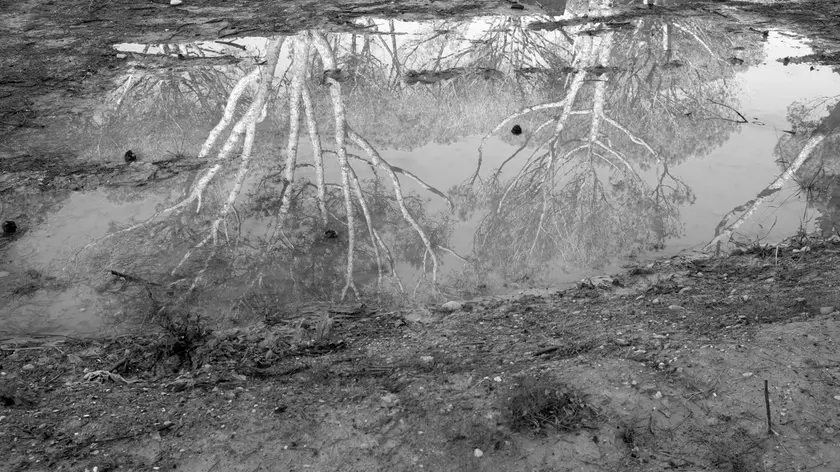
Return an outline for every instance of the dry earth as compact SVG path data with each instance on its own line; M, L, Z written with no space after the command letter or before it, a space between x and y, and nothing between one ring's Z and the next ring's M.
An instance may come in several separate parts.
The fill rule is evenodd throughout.
M454 312L425 308L384 313L361 306L312 306L256 324L213 331L195 318L173 316L167 329L158 334L81 340L68 337L2 339L0 446L4 470L121 470L253 471L260 470L442 470L713 470L754 471L835 470L840 460L838 403L840 399L840 360L837 356L839 329L840 242L817 242L801 236L777 248L755 246L730 257L682 256L628 269L624 274L587 280L575 288L547 295L470 301ZM765 381L770 413L770 433L765 400Z

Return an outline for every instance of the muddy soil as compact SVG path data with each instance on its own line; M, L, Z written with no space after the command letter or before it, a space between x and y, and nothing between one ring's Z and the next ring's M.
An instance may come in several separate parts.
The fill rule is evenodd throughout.
M189 471L322 470L576 470L836 470L840 424L835 405L840 397L836 338L840 337L840 241L817 241L801 237L775 247L752 246L720 259L696 253L634 267L616 276L587 279L575 288L546 295L474 300L444 309L431 307L384 312L361 306L309 306L247 326L215 330L200 320L172 313L158 334L89 339L59 337L3 339L0 429L3 470L185 470Z

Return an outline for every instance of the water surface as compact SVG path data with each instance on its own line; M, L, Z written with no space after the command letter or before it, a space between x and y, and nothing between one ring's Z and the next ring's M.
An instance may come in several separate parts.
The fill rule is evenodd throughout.
M615 269L629 261L700 249L727 230L725 243L773 243L801 229L832 233L837 209L834 140L824 140L770 198L743 209L791 163L837 104L840 76L829 68L784 59L809 54L807 39L782 31L735 30L713 17L650 15L623 22L596 22L560 27L551 21L594 14L567 7L562 17L492 16L456 21L411 22L372 18L357 19L352 32L304 31L292 36L228 38L191 44L114 45L130 64L92 113L60 127L71 149L84 161L110 165L108 178L52 201L19 235L6 238L1 280L13 294L2 311L5 331L90 331L102 324L146 320L174 311L235 319L269 315L317 301L359 300L398 303L496 295L537 287L555 287ZM18 200L4 208L4 218L20 215L25 205ZM32 271L57 283L30 282ZM139 161L121 163L128 149ZM214 132L224 115L231 119Z

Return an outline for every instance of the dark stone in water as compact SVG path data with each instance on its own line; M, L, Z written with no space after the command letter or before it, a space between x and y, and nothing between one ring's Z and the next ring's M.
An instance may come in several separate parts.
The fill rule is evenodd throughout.
M2 229L4 234L14 234L17 230L17 226L15 222L13 221L6 221L2 223Z
M328 230L325 231L324 236L325 238L330 239L334 239L338 237L338 235L336 231L328 229Z
M136 155L133 151L129 150L125 153L124 158L125 162L128 163L134 162L138 159Z
M511 130L511 132L513 135L517 135L517 136L522 134L522 129L520 125L514 125Z

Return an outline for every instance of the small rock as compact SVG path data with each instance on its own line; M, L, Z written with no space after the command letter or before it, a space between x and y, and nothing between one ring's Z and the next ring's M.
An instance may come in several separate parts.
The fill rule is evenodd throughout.
M121 53L117 53L115 57L118 59L125 59L127 58L127 54Z
M32 364L26 364L21 368L26 371L33 370L35 369L35 366Z
M840 401L840 395L835 395L833 398L836 400Z
M434 358L431 356L421 356L420 359L421 362L426 365L430 365L434 363Z
M821 307L820 309L820 313L824 315L826 315L834 312L835 311L835 307L831 306L826 306L828 307Z
M682 307L678 305L669 305L668 309L671 310L675 310L673 311L679 310L683 310L683 307Z
M512 134L517 136L522 134L522 130L521 126L517 124L512 127L511 132Z
M181 0L170 0L170 5L173 6L181 5L184 2Z
M499 376L497 376L493 378L494 382L500 383L501 381L502 383L502 378Z
M460 302L454 301L450 301L445 303L441 306L441 309L445 311L450 312L458 311L462 309L462 305Z
M744 372L743 374L742 372L742 377L747 378L748 378L754 375L754 373L750 372Z
M658 304L660 303L660 299L658 298L654 298L656 299L653 299L651 303L654 304Z
M0 271L0 278L6 277L10 275L10 272L6 271Z
M478 458L482 457L484 453L483 452L481 449L477 448L475 449L474 450L474 455L477 459Z
M659 391L657 391L653 396L654 399L661 399L663 396L663 394Z
M390 393L380 398L383 407L389 407L397 405L399 402L398 396L392 393Z
M684 287L678 291L680 292L678 293L685 293L691 290L691 287Z

